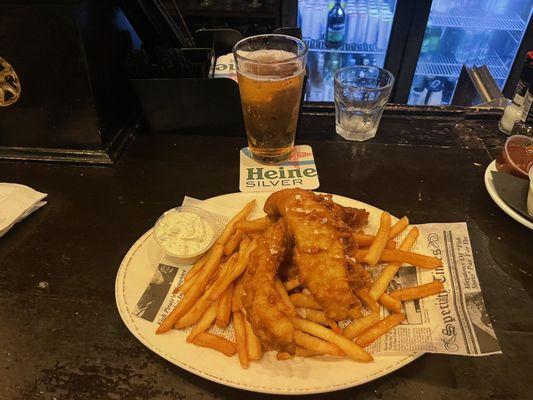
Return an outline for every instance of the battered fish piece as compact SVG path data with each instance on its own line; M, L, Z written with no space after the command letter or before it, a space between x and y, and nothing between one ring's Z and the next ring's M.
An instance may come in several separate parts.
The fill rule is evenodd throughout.
M281 216L295 242L293 257L293 262L298 266L300 279L330 318L338 321L360 314L361 305L354 291L369 284L368 272L348 259L358 249L352 235L353 230L366 222L368 214L366 211L343 207L333 202L330 196L319 196L310 191L298 189L285 189L272 194L265 203L264 210L270 217Z
M246 312L247 317L251 324L255 333L259 338L266 350L279 350L292 351L294 346L293 341L294 327L289 317L294 317L294 312L286 306L275 287L278 269L290 254L290 240L284 220L280 219L266 229L258 239L258 245L251 254L248 268L243 278L243 285L245 294L242 299Z

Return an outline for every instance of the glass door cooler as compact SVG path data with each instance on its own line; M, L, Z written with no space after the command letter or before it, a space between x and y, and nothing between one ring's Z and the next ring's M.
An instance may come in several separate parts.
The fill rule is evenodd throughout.
M533 0L433 0L423 38L407 101L410 105L445 105L450 104L463 65L472 66L486 65L502 91L515 61L516 55L529 23L533 7Z
M308 71L309 75L305 100L312 102L333 102L333 75L340 67L355 65L367 65L383 67L389 43L396 7L396 0L298 0L297 23L301 29L303 38L309 47L308 60Z

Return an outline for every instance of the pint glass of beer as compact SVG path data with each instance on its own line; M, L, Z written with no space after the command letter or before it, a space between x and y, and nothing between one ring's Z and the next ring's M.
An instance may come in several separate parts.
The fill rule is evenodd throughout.
M235 45L233 50L236 63L239 87L245 125L249 147L253 157L258 161L271 164L285 161L290 155L293 148L300 105L305 68L307 48L304 42L296 38L283 35L272 34L255 36L243 39Z

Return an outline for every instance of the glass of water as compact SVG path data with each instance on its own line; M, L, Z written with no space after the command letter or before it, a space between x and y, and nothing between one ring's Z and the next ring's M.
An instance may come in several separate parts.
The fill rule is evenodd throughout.
M335 101L336 132L347 140L361 141L369 139L375 136L385 105L389 99L394 82L394 76L388 71L380 68L368 66L353 66L340 69L335 73L334 83Z

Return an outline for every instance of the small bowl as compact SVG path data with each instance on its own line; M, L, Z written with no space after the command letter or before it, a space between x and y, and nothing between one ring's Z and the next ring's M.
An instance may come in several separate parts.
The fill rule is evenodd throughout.
M533 144L533 138L521 135L514 135L507 138L500 154L496 159L496 166L498 171L508 173L528 180L528 169L533 163L533 156L530 150L528 150Z
M155 240L163 252L173 260L179 263L186 263L188 264L193 263L206 253L216 240L220 230L219 226L211 214L198 207L188 206L182 206L180 207L176 207L169 210L164 213L159 217L154 226L154 236ZM174 212L184 212L196 214L212 228L212 236L210 241L200 250L196 252L188 254L177 254L166 248L161 241L159 237L158 232L161 222L165 217Z

